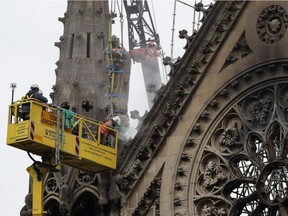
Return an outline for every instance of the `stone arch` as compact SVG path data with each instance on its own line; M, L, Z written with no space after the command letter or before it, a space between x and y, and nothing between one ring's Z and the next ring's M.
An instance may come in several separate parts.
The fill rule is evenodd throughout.
M241 177L237 176L242 171L237 167L241 164L248 169L259 169L253 173L262 177L266 183L271 181L271 175L276 172L282 173L284 178L284 171L288 166L284 161L287 157L287 151L282 143L286 143L287 123L287 94L288 84L286 62L280 61L261 65L242 72L224 85L219 90L202 111L209 112L210 119L203 121L200 114L188 133L187 138L183 145L183 149L180 154L184 153L190 155L191 160L187 162L179 158L178 172L180 167L187 171L185 175L176 174L174 182L183 186L177 188L187 188L188 191L174 188L174 214L181 215L183 211L191 215L220 215L243 215L284 212L283 208L278 207L287 201L286 195L275 193L276 189L269 197L262 195L261 190L268 190L265 184L256 188L256 179L250 179L242 173ZM280 150L276 151L271 147L266 147L259 152L254 151L273 144L266 144L274 138L278 137L276 141ZM255 191L248 196L237 197L235 190L245 194L254 184ZM255 160L255 164L248 162L250 157L257 157L266 158L265 163L259 159ZM277 196L282 196L277 206L273 204ZM278 184L286 186L279 177ZM211 104L216 101L217 106L212 109ZM224 89L229 96L224 98L223 93ZM281 169L273 170L276 165L280 165ZM271 163L270 168L263 169L267 164ZM197 132L195 128L200 128L201 133ZM281 129L280 133L274 132ZM249 206L250 211L244 206ZM277 159L277 163L272 162ZM243 202L248 205L243 206ZM232 191L234 197L231 197Z

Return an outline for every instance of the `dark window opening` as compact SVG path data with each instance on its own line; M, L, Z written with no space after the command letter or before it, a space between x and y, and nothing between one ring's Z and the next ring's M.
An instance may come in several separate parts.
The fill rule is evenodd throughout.
M73 51L74 39L75 35L73 34L72 34L70 43L69 56L70 60L73 56Z
M90 47L91 33L87 33L87 44L86 57L89 58L90 58Z

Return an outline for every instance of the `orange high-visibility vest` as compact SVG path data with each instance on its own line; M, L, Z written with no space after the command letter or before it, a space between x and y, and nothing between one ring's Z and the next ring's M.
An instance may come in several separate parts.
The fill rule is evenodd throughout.
M112 125L112 120L110 120L106 121L103 125L103 126L101 126L100 132L101 134L105 134L108 135L109 133L109 129L107 128L108 126L111 127ZM111 126L108 125L108 123L111 123ZM104 125L106 127L103 127Z

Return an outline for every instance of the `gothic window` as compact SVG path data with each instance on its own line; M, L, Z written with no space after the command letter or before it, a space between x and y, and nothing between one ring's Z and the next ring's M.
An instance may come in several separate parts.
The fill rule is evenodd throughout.
M92 194L88 192L85 192L81 194L81 195L73 204L70 215L73 216L88 215L99 216L103 215L102 208L99 206L97 198Z
M45 205L44 208L44 210L48 212L47 216L48 215L50 215L48 214L55 216L62 216L62 215L59 210L59 202L55 199L49 199Z
M70 60L73 56L73 54L74 42L75 34L72 34L70 39L69 52L69 58Z
M196 194L194 198L197 206L197 211L199 215L219 215L242 216L255 215L268 216L272 215L279 216L288 215L287 203L288 199L288 160L287 156L288 150L288 132L287 128L288 124L287 118L288 110L288 85L284 84L266 86L249 95L244 99L236 103L222 119L221 123L214 132L208 144L204 149L198 173Z
M90 48L91 44L91 33L89 32L87 33L87 37L86 52L86 57L89 58L91 57L91 52L90 54L91 50L90 52L91 46Z

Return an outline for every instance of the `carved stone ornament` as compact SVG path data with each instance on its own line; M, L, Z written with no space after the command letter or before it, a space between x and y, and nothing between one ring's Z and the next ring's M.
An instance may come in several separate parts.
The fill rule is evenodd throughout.
M271 44L277 42L283 38L286 32L288 20L287 15L287 13L284 8L278 5L271 5L263 10L259 17L257 21L257 25L256 27L258 36L262 41L268 43L266 44Z
M132 214L132 216L141 215L147 215L147 213L155 201L159 198L160 194L161 178L155 177L148 188L147 189L143 197L141 197L140 201L139 201L137 206Z
M218 182L226 179L227 177L222 170L220 166L217 165L215 161L209 161L205 170L203 177L204 180L203 185L207 188L217 184Z
M96 177L96 175L91 173L87 173L80 170L78 170L76 178L77 183L81 185L87 185L91 184L95 181Z
M228 55L226 58L226 60L221 70L222 70L228 66L247 56L252 53L252 51L248 44L246 40L245 32L243 32L239 39L234 45L232 50Z
M20 214L20 216L31 216L32 214L32 193L30 193L26 195L25 200L25 206L21 209Z
M214 215L226 215L227 213L224 208L220 208L213 206L204 205L203 211L205 215L208 215L206 216L211 215L211 216Z
M237 126L237 124L236 122L232 122L232 124L226 128L224 132L223 132L220 141L219 139L219 143L225 146L235 146L240 145L239 139L240 139L239 133L236 126Z

